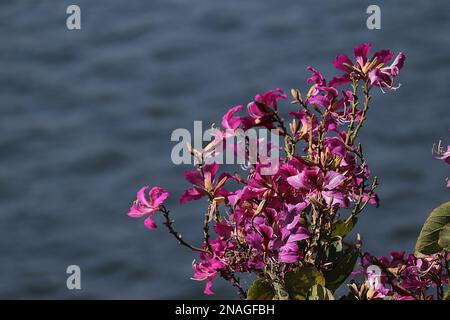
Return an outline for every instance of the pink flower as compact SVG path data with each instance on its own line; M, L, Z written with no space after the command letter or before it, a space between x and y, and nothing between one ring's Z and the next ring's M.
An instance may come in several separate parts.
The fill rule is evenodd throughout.
M324 86L326 85L326 81L321 72L315 69L311 66L308 66L306 69L312 72L312 76L309 76L311 77L307 79L307 83L314 83L319 86Z
M333 62L335 68L346 73L342 76L333 78L330 82L329 86L340 85L351 82L351 78L359 79L368 77L369 82L372 86L385 87L392 89L396 89L393 86L393 79L398 76L401 68L404 66L405 56L401 51L397 56L394 61L390 66L385 66L393 56L393 52L389 50L381 50L376 52L371 59L368 59L368 54L371 49L371 43L364 43L354 47L354 55L357 63L353 63L347 55L338 55Z
M216 195L224 195L227 193L225 189L222 189L223 184L230 178L229 174L225 173L220 176L218 180L218 184L214 187L214 182L219 166L217 163L212 163L204 165L203 170L204 178L201 172L197 171L187 171L184 175L186 180L193 184L193 188L186 190L183 194L180 199L180 204L193 200L197 200L213 192Z
M240 117L238 117L234 116L235 113L244 108L241 104L232 108L223 116L222 120L222 124L223 128L231 130L234 130L238 128L242 121Z
M228 249L232 249L234 245L229 244L225 241L221 239L217 239L209 243L213 253L207 253L201 252L199 255L201 263L196 264L195 261L192 264L194 271L194 275L192 279L195 280L202 281L206 280L207 282L204 291L205 294L210 295L215 294L212 290L212 282L215 278L222 270L226 269L227 265L222 258ZM204 244L205 249L207 244Z
M282 245L279 250L279 258L280 262L287 263L293 263L299 261L303 257L303 253L300 249L298 245L298 241L302 241L307 239L311 237L311 235L307 228L301 224L300 219L300 215L295 211L290 212L288 211L283 213L284 217L280 220Z
M445 271L445 259L434 256L419 258L412 254L405 256L404 252L394 252L390 253L390 258L382 257L376 258L365 252L361 258L361 264L364 269L358 271L367 274L368 267L374 264L382 268L381 281L381 286L375 289L377 295L375 298L386 296L391 296L396 300L410 300L416 298L407 293L417 296L422 296L429 288L442 285L448 281L448 277ZM393 290L398 286L409 291L405 292Z
M354 64L348 56L343 54L336 57L333 63L336 69L343 71L349 74L353 71L353 67L359 68L362 71L366 66L368 61L367 56L368 58L368 53L371 49L371 43L363 43L358 45L354 49L354 55L356 59L356 64ZM380 53L377 51L376 55Z
M257 94L255 97L255 101L266 105L272 107L276 110L277 110L278 106L277 104L279 99L285 99L287 98L282 89L278 88L277 89L271 90L268 91L262 94Z
M225 239L229 239L233 231L233 227L229 222L225 221L221 222L219 221L214 225L213 229L221 238Z
M348 207L348 196L346 191L340 188L340 186L347 178L343 175L334 171L329 171L324 175L319 168L307 168L298 174L287 178L288 183L295 188L303 191L306 193L308 198L313 197L317 199L320 195L325 200L328 205L336 205L340 207Z
M159 187L153 187L148 193L148 199L145 193L151 187L145 186L138 191L137 195L137 199L129 209L128 216L135 218L139 218L145 215L149 216L144 220L144 224L147 228L151 229L155 229L156 225L152 219L152 215L157 211L158 211L159 207L169 195L167 191Z
M433 148L433 153L436 159L443 160L445 163L450 164L450 145L447 145L447 149L445 152L444 150L440 143L439 142L437 149Z
M394 61L390 66L386 67L380 67L374 68L369 72L369 76L370 84L380 87L387 87L392 89L396 89L393 86L393 79L398 76L401 68L403 67L405 59L405 55L401 52L400 52Z
M303 109L296 112L291 112L290 115L296 118L300 121L301 127L301 129L297 132L298 138L304 138L307 142L312 131L313 138L316 138L318 134L318 121L316 117L314 115L312 118L312 124L311 126L311 121L307 113Z
M222 261L216 258L212 258L214 259L205 260L198 264L193 263L192 265L194 270L194 275L192 279L200 281L208 280L207 281L204 291L205 294L210 295L215 294L212 290L212 282L219 272L220 269L223 269L227 266Z
M285 99L287 98L281 89L277 88L277 89L268 91L262 94L257 94L252 102L247 105L247 109L248 117L242 118L243 129L246 130L255 126L260 126L265 127L268 129L273 129L274 116L275 112L278 108L278 101L281 99Z
M308 92L307 97L306 103L309 105L317 105L322 107L327 108L333 103L335 99L338 95L338 91L332 86L326 86L326 81L322 74L317 70L309 66L306 68L314 74L311 77L307 79L307 83L315 83Z

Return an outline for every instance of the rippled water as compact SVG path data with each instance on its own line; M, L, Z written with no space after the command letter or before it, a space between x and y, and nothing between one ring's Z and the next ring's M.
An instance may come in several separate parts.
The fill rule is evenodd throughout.
M380 209L369 209L361 220L357 231L363 234L366 249L382 255L393 249L411 250L422 223L431 209L449 198L444 179L450 174L444 164L433 159L430 152L433 142L448 138L450 87L449 1L423 1L412 6L409 1L397 1L382 5L382 31L369 31L365 26L367 2L333 1L214 1L208 0L96 1L78 0L82 10L82 30L69 32L65 26L66 8L72 1L16 1L0 2L0 298L200 298L203 284L188 280L192 273L190 265L195 256L179 247L161 228L151 234L139 221L127 218L125 214L136 190L144 184L165 186L172 194L171 206L180 230L192 241L199 241L204 202L192 203L180 209L176 200L186 186L180 175L190 167L172 165L170 134L177 127L192 129L194 119L213 124L232 105L248 102L255 93L272 88L305 88L305 66L312 64L330 77L333 73L330 61L341 52L350 53L355 44L369 40L378 48L389 48L407 53L407 64L400 78L403 87L396 93L376 94L362 138L373 173L380 177ZM82 291L66 290L66 266L76 264L82 268ZM218 281L216 298L234 298L236 293L227 285Z

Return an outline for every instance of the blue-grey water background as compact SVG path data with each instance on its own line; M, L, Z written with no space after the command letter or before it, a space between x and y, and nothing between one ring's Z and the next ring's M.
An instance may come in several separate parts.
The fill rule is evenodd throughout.
M386 1L381 3L383 29L370 31L366 27L368 1L268 1L156 0L42 1L2 0L0 7L0 298L193 298L203 298L203 283L191 281L193 253L185 251L162 228L150 233L139 220L127 218L126 212L138 189L145 184L163 186L172 193L168 204L172 209L177 225L187 239L199 243L201 236L201 220L206 204L202 201L179 207L176 201L188 184L182 178L182 172L192 168L172 165L170 134L176 128L193 129L193 120L202 120L205 124L219 123L221 115L231 106L248 102L255 94L276 87L306 89L306 65L312 65L323 71L328 78L335 73L330 62L339 53L351 54L355 44L369 40L376 47L406 52L407 63L400 77L401 89L394 93L377 93L361 138L373 173L379 176L380 209L369 208L361 219L357 231L362 234L366 249L378 254L386 254L391 250L412 250L422 223L431 209L449 198L444 179L450 174L444 163L433 159L430 147L440 139L448 140L450 88L450 1ZM82 30L69 32L66 28L66 7L73 3L80 5L82 12ZM82 290L69 291L66 287L66 266L78 264L82 271ZM214 287L218 293L211 298L237 298L234 289L218 280Z

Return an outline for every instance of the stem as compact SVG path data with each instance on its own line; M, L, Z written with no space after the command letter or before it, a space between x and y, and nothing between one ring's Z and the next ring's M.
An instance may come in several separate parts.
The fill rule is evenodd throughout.
M305 256L305 260L313 264L320 262L315 260L314 258L314 254L317 250L319 243L321 231L321 221L320 209L316 209L316 208L313 203L311 206L312 207L312 211L311 215L312 215L313 234L309 243L307 252Z
M354 82L352 83L353 91L352 111L351 121L348 127L346 139L345 144L349 146L351 145L350 140L350 138L354 128L355 117L356 115L356 111L358 103L358 98L357 94L358 86L358 82L357 80L353 78L352 81Z
M172 234L180 244L188 248L193 251L201 252L206 253L210 253L209 251L201 248L196 247L188 243L182 238L181 234L174 230L173 226L173 222L175 222L169 217L170 211L163 205L159 207L159 211L163 213L163 216L165 219L164 225L166 226L170 234Z
M204 217L203 232L203 239L208 251L212 253L213 251L211 247L211 245L209 241L210 237L209 232L209 221L210 216L209 212L211 209L212 204L211 204L209 209L207 212Z
M293 138L288 132L285 125L284 120L284 119L279 116L278 112L275 112L274 115L276 121L280 126L279 131L280 129L281 133L285 135L284 144L284 149L286 153L286 160L291 160L295 151L295 146L294 142L295 136L296 133L292 133L295 135L294 136Z
M234 273L232 271L228 270L220 270L221 276L223 278L231 283L238 291L238 293L241 299L245 300L247 295L246 294L245 290L242 287L240 283L240 279L236 277Z
M370 89L368 80L366 80L364 87L364 105L360 121L358 123L355 129L351 134L352 134L349 141L350 145L352 145L358 134L363 124L366 119L366 115L369 108L369 103L371 99L371 97L369 93Z
M283 133L286 135L288 135L290 136L286 128L284 121L284 119L279 116L278 112L277 112L274 113L275 119L279 124L282 132Z
M309 140L308 143L308 155L310 160L313 161L312 153L313 151L313 116L310 116L309 120L310 120Z

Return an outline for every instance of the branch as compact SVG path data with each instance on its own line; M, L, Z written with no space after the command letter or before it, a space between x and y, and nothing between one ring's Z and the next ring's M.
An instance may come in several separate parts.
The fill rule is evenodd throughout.
M369 103L371 99L371 97L369 93L370 89L368 80L366 80L364 87L364 98L365 98L364 102L364 106L362 112L361 118L352 134L352 135L349 140L349 144L352 145L358 134L363 124L363 123L366 119L366 115L369 108Z
M209 253L209 251L201 248L196 247L186 242L178 232L174 230L173 226L173 222L175 222L169 217L170 212L164 205L160 205L159 211L163 213L163 216L165 220L164 224L167 228L170 234L172 234L180 244L194 251L206 253Z
M246 294L245 290L242 287L240 283L240 279L236 277L234 273L232 271L228 270L221 270L220 269L221 277L230 282L231 282L234 287L237 288L238 292L239 295L241 299L245 300L247 295Z

